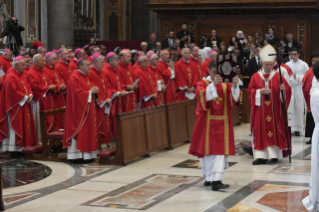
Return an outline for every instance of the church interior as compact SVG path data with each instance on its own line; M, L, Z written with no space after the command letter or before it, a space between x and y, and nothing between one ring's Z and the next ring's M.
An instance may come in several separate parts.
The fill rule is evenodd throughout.
M158 211L173 212L288 212L319 211L319 111L319 34L319 0L55 0L0 0L0 189L0 211L17 212L110 212Z

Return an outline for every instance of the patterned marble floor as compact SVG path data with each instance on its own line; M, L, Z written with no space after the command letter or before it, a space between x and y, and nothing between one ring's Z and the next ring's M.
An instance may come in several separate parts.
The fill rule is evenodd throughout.
M244 145L248 145L251 139L248 124L243 124L235 127L236 151L238 155L229 157L230 167L225 170L224 183L230 184L230 188L222 191L214 192L208 187L204 187L199 164L197 158L187 154L189 143L172 150L165 150L152 154L150 158L138 159L126 167L114 166L103 166L96 163L86 164L73 164L39 161L35 162L42 164L52 174L46 174L44 178L35 180L27 184L3 189L6 211L19 212L53 212L57 211L62 212L106 212L110 211L119 212L148 211L152 212L161 211L188 211L237 212L241 211L250 212L306 211L301 202L302 198L308 195L308 185L310 178L310 146L305 144L306 138L300 137L293 137L292 163L290 164L288 159L284 159L275 164L270 164L259 166L251 166L253 158L245 154L240 150ZM20 175L10 175L10 180L15 182L15 177Z

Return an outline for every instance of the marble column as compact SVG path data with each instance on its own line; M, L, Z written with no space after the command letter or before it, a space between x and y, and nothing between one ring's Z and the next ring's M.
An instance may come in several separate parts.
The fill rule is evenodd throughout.
M73 46L74 28L74 18L73 20L74 12L74 0L48 0L47 3L47 17L48 25L47 23L48 37L48 45L49 51L58 48L62 44L66 46Z
M48 0L41 0L40 6L41 10L41 20L40 18L41 24L41 31L40 35L41 41L46 49L48 49L48 23L47 8L47 4Z

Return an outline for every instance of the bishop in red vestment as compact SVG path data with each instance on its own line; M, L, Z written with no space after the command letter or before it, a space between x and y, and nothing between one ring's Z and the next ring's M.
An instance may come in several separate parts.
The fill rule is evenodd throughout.
M137 92L136 92L138 87L137 85L133 86L134 83L136 79L134 78L132 67L130 66L131 60L131 53L126 50L122 50L120 56L120 63L118 68L125 90L129 92L127 96L123 98L123 111L125 112L136 111L137 109L137 103L138 101Z
M69 68L71 71L72 72L78 69L77 66L77 61L82 58L84 58L85 54L84 50L79 48L77 49L76 49L74 53L75 57L70 59Z
M3 72L6 74L8 70L8 69L12 67L12 52L9 48L5 49L3 54L0 58L0 68L2 67Z
M34 66L30 68L30 70L27 75L27 79L32 91L34 98L32 107L33 109L33 114L35 121L38 141L40 144L42 140L41 130L40 115L40 111L45 110L49 110L54 109L54 101L52 95L56 87L49 78L44 72L43 69L45 66L45 61L43 56L39 54L35 54L33 58L34 62ZM52 131L54 116L46 116L46 128L47 132Z
M63 79L61 78L60 74L56 71L55 67L57 63L58 59L57 60L57 55L51 52L48 52L45 56L45 60L46 62L44 70L44 73L48 76L51 81L56 87L56 88L52 94L53 95L54 103L54 108L61 108L65 106L65 99L63 93L67 92L66 91L66 86ZM53 130L64 129L64 114L58 114L54 115L54 123Z
M232 110L235 106L239 106L240 93L237 76L233 79L233 83L222 83L222 78L217 73L217 62L212 60L210 67L210 77L199 82L197 87L196 94L197 103L196 112L196 121L192 137L189 153L199 158L203 174L206 180L203 186L212 186L212 190L217 190L227 188L230 186L222 183L224 169L228 166L227 157L230 155L235 155L235 150L233 126L232 115Z
M58 59L57 64L55 68L58 73L59 73L61 77L64 81L67 87L72 72L69 67L69 62L71 58L71 55L70 55L68 50L64 48L64 49L59 50L58 55L59 61Z
M196 89L196 84L204 78L206 74L201 70L201 62L199 60L199 48L196 46L194 46L190 48L191 52L190 58L189 58L192 71L194 74L195 80L196 82L195 87Z
M155 101L156 106L160 106L165 104L165 100L164 96L165 86L164 82L157 68L159 62L159 58L158 55L153 53L148 56L149 60L148 71L151 75L152 78L155 83L156 81L157 89L157 97Z
M156 105L155 101L157 97L157 84L153 79L151 75L148 71L147 69L148 65L148 57L146 56L141 56L138 58L139 66L136 68L135 73L135 77L139 80L138 85L139 83L138 90L139 104L139 108L143 109L146 108L155 107Z
M33 100L33 95L30 87L23 73L25 66L25 61L22 56L19 56L14 59L13 66L14 70L6 77L3 87L1 99L2 106L0 108L0 139L1 143L2 151L21 151L25 147L27 147L37 143L36 133L34 120L33 118L31 104Z
M98 101L96 102L97 106L98 121L99 131L99 143L102 144L111 143L111 129L109 117L111 102L112 104L112 93L111 93L108 79L106 75L102 70L104 65L105 58L99 54L94 54L92 57L92 65L88 77L91 82L95 86L99 88Z
M170 63L170 56L168 51L167 50L163 50L160 54L160 58L159 63L157 67L161 76L164 81L166 89L165 90L164 97L165 95L165 103L168 104L176 102L175 95L175 87L176 89L174 78L175 78L175 74L174 69L175 64L172 60Z
M98 131L98 121L96 105L96 96L99 92L98 87L94 86L88 77L90 70L90 62L86 59L82 59L78 61L79 69L71 75L67 90L68 94L66 111L65 116L65 126L63 146L68 148L67 159L80 159L89 160L97 157L97 154L99 150Z
M280 75L272 69L275 63L275 56L267 56L270 54L275 54L276 52L271 45L266 45L260 52L260 58L262 62L262 69L253 75L252 77L247 91L248 93L251 111L251 129L253 136L253 152L255 160L254 160L253 165L266 164L269 158L273 162L277 162L278 158L282 158L282 150L288 149L285 123L282 105L282 101L286 101L286 107L288 108L291 96L291 88L283 76L282 78L283 84L280 84ZM284 97L281 97L280 90L284 90Z
M129 92L125 91L123 83L120 74L118 70L119 62L119 57L113 52L109 52L107 55L107 60L108 66L104 66L104 67L102 71L107 76L109 84L110 84L110 90L112 97L112 103L111 107L110 116L111 129L114 137L116 138L116 114L124 113L123 112L123 97L127 96Z
M209 67L209 65L211 61L216 61L217 57L217 52L213 50L209 51L208 57L205 60L201 65L201 69L203 73L203 75L206 76L204 77L209 76L209 71L208 73Z
M187 47L182 50L182 58L176 63L175 68L175 72L176 76L175 80L176 92L176 100L177 102L182 101L193 99L195 98L195 90L197 83L198 70L193 68L192 67L190 59L190 51Z

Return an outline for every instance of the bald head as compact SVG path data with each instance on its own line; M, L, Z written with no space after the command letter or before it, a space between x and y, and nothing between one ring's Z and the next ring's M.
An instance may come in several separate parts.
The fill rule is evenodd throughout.
M41 70L44 68L45 64L45 62L44 58L41 54L37 54L33 56L33 62L34 66Z
M190 55L190 49L186 48L184 48L181 53L184 60L189 61Z
M130 51L126 50L122 50L124 51L121 51L120 55L120 59L121 63L125 65L126 66L131 63L131 55Z
M198 58L199 54L199 48L197 46L193 46L195 47L191 48L191 53L193 57Z
M71 55L70 55L68 50L65 48L63 49L59 52L59 56L58 54L60 60L65 61L69 61L71 57Z
M167 50L163 50L162 52L161 50L160 56L161 60L166 63L168 63L170 58L169 52Z
M147 69L148 65L148 57L146 56L141 56L138 60L139 65L146 69Z

